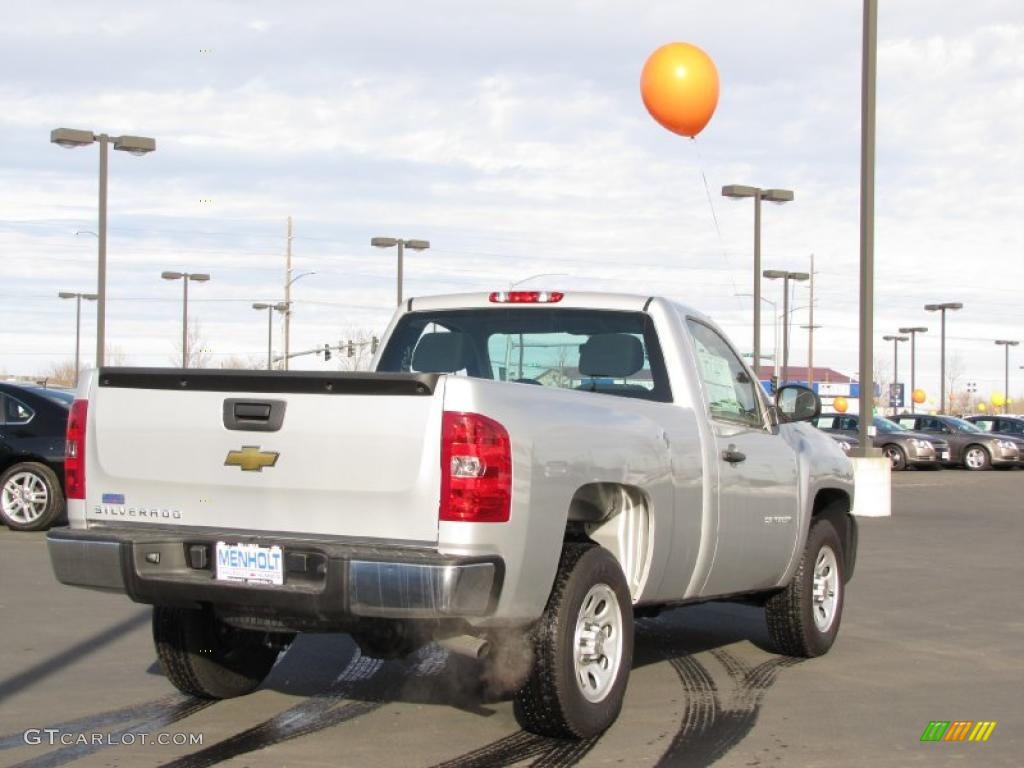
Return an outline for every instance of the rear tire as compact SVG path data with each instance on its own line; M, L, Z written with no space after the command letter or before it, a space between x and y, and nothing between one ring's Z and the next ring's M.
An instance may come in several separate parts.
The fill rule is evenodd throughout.
M517 719L524 729L540 735L565 738L586 738L601 733L615 721L621 709L631 667L633 647L633 618L630 594L618 561L606 550L590 543L565 544L548 604L533 633L534 663L526 683L515 695L514 706Z
M231 698L252 692L261 684L275 663L279 650L265 644L265 633L234 628L218 620L211 611L160 606L153 606L153 637L159 661L168 680L181 692L202 698L219 699Z
M822 655L830 649L837 635L841 621L845 590L844 557L841 541L832 523L818 516L812 520L803 555L793 579L787 587L769 597L764 607L771 641L779 652L790 656L810 658Z
M964 467L969 470L974 471L983 471L991 469L991 458L987 449L981 445L973 444L968 446L964 449L963 458Z
M35 531L46 530L65 513L65 500L60 482L55 472L47 465L37 462L23 462L11 466L0 475L0 520L12 530L23 531Z

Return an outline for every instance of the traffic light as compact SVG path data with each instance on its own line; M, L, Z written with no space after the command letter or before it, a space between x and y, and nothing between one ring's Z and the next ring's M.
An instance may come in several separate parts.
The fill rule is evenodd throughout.
M347 347L347 356L351 358L355 356L355 346L353 341L349 340Z
M331 349L329 344L325 343L324 348L324 357L325 361L329 361L331 358Z
M379 339L374 335L371 340L371 352L376 353L379 343Z

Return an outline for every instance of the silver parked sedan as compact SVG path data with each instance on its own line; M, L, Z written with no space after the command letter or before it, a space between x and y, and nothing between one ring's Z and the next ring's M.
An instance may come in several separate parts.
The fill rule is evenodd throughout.
M970 470L985 470L995 467L1012 467L1019 464L1024 442L1010 436L987 433L971 422L954 416L919 414L901 414L892 418L902 426L932 435L940 436L949 442L951 455L948 464L961 465Z

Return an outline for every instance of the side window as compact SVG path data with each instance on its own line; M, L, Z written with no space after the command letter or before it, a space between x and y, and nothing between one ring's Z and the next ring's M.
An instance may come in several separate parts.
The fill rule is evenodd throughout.
M839 429L846 431L858 431L858 422L856 418L848 416L841 418Z
M992 432L994 428L995 424L994 420L990 419L978 419L973 422L978 428L984 431L988 432Z
M1019 435L1024 435L1024 421L1012 421L1007 419L1002 421L1003 427L1003 431L1007 433Z
M827 430L833 429L834 420L834 416L820 416L815 420L815 425L818 429Z
M3 423L10 425L26 424L30 421L34 415L34 411L26 405L12 397L8 396L3 399Z
M702 378L704 393L710 414L714 418L736 421L758 427L764 426L755 388L757 384L752 380L738 358L723 338L710 327L689 318L687 322L695 344L699 372Z
M896 420L900 425L913 430L918 428L923 429L924 427L923 423L919 428L917 425L916 419L913 417L904 417L896 419Z

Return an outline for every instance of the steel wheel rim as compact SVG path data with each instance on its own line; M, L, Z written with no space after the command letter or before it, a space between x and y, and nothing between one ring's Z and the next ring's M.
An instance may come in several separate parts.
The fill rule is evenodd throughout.
M16 473L9 477L0 494L0 505L5 515L11 520L20 524L30 524L42 517L45 512L49 502L49 494L45 482L37 474L27 471Z
M573 655L575 678L578 688L585 699L594 704L606 699L617 678L622 658L622 613L616 594L610 586L601 583L592 586L582 601L577 620L574 636Z
M972 448L965 454L965 464L972 469L979 469L984 466L985 461L983 449L979 448Z
M837 558L832 548L826 545L820 549L815 562L813 577L812 613L816 627L821 632L828 632L835 619L840 598L841 585L839 579L839 572Z

